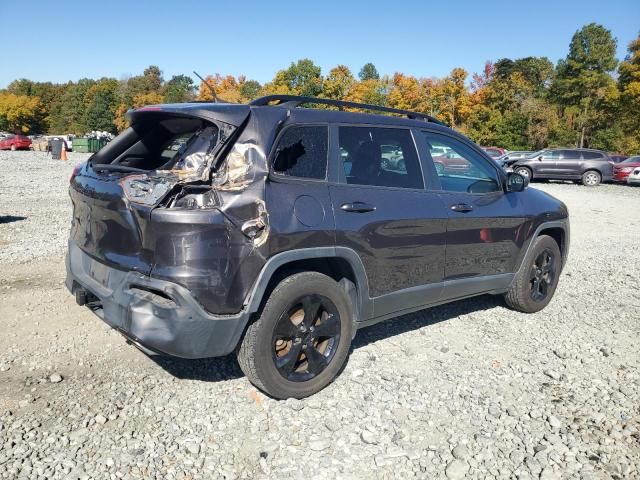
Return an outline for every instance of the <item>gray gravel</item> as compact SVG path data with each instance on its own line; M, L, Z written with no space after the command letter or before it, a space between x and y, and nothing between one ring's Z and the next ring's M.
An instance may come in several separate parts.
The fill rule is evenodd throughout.
M66 185L76 154L67 165L28 152L0 153L0 215L27 218L0 222L0 389L0 477L57 479L106 478L208 479L299 478L640 478L640 356L637 349L640 331L640 217L640 189L608 184L592 189L570 184L534 184L566 202L572 215L571 258L554 299L546 310L532 316L509 311L499 298L487 296L400 317L359 332L347 368L331 386L307 400L274 401L257 392L243 376L233 358L192 361L145 357L86 309L77 307L62 285L64 276L62 256L70 217Z

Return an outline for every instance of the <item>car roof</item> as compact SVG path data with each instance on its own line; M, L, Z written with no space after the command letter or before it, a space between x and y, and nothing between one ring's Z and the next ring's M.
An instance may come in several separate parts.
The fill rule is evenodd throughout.
M254 101L250 104L240 104L208 102L199 102L151 105L127 111L127 119L132 123L138 119L151 113L159 114L180 115L194 116L212 121L222 121L237 126L243 123L249 112L257 110L271 110L283 112L290 119L286 122L305 123L339 123L384 126L390 127L427 128L449 134L462 139L467 139L463 135L450 128L441 122L425 114L401 110L389 109L417 117L413 118L372 113L300 107L291 102L285 102L278 105L258 104ZM355 105L362 108L387 108L363 104L355 104L350 102L332 101L338 104ZM308 97L281 96L288 99L293 98L309 99ZM327 103L327 99L312 99ZM271 98L276 96L262 98Z
M580 151L597 152L606 154L606 152L602 150L586 148L568 147L549 147L544 150L563 150Z

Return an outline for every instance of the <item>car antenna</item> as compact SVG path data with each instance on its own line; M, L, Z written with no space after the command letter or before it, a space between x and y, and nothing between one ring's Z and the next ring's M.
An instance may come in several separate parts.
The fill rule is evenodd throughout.
M208 87L213 95L214 104L215 103L217 103L217 96L215 91L213 87L200 75L195 71L192 72Z

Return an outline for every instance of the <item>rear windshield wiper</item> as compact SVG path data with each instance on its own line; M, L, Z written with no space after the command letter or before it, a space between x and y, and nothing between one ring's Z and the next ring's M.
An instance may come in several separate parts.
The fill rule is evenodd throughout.
M143 169L121 165L107 164L93 164L93 169L98 171L102 170L107 171L133 172L139 172L146 173L150 171Z

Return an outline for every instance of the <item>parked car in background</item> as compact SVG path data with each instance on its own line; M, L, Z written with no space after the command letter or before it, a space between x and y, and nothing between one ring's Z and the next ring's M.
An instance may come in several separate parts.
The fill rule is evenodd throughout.
M625 182L627 178L633 171L636 167L640 167L640 155L636 156L630 157L620 163L616 164L613 168L614 176L614 181Z
M636 167L627 177L627 184L632 185L640 185L640 167Z
M512 171L533 180L547 179L580 181L584 186L597 186L603 181L613 181L613 162L605 152L599 150L570 148L560 148L543 150L523 159L517 160L509 166Z
M506 153L495 159L498 164L503 168L507 168L508 165L513 163L518 160L526 158L530 156L536 152L530 151L507 151Z
M609 157L615 164L620 163L628 158L630 158L626 155L609 153Z
M491 158L496 159L503 155L507 152L506 149L501 148L497 147L481 147L483 146L479 147L486 152Z
M434 147L430 152L438 174L460 172L466 172L469 170L470 166L469 162L457 152L450 150L443 154L437 154L441 151L441 147Z
M526 158L530 156L534 153L536 152L533 151L508 151L502 155L497 159L500 160L517 160Z
M527 180L516 173L507 175L470 140L426 114L319 98L275 95L256 99L250 105L209 103L164 105L130 111L126 118L133 126L73 170L69 189L73 212L67 258L67 288L104 321L146 351L190 358L221 356L236 352L240 367L254 385L277 399L307 397L328 385L343 368L357 329L431 306L487 293L503 295L510 308L529 313L540 311L551 301L568 254L570 241L568 210L563 203L541 190L527 188ZM469 165L467 173L438 173L430 151L454 152ZM404 115L400 117L300 107L317 104ZM185 149L166 148L187 135L190 139Z
M0 150L29 150L32 142L28 137L21 135L10 135L0 139Z

